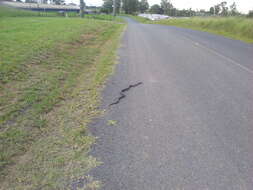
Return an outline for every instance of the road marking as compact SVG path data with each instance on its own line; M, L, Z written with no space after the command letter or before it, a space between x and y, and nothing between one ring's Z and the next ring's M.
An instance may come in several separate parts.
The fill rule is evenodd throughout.
M190 40L195 46L200 46L198 47L204 48L210 52L220 57L221 57L226 60L230 62L244 70L251 73L252 74L253 74L253 70L250 69L244 66L232 59L218 52L217 51L206 46L197 42L196 42L190 38L184 35L183 35L186 39Z

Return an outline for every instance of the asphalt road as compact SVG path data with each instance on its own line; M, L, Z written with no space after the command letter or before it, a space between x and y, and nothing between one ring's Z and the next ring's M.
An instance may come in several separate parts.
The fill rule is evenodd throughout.
M122 40L122 45L119 51L119 61L115 73L108 82L103 94L103 106L107 111L105 116L95 121L90 127L91 132L99 138L91 153L104 163L90 173L94 178L103 181L103 190L253 190L253 45L203 32L168 26L140 24L128 18L129 24ZM120 96L120 91L139 82L143 83L124 92L126 97L121 99L119 103L108 107L112 103Z

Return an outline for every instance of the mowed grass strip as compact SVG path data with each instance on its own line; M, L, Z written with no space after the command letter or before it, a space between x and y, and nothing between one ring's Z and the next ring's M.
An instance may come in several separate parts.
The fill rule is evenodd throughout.
M0 176L1 189L61 189L69 185L70 181L78 178L97 164L96 160L87 154L91 144L96 140L87 133L87 123L100 112L95 110L99 99L99 91L107 76L112 70L117 46L120 34L124 25L115 22L101 21L90 19L78 19L26 17L28 18L8 18L0 19L0 79L1 83L0 96ZM89 179L90 185L97 186L97 182L93 182Z
M216 34L221 35L234 39L241 40L248 43L253 43L253 19L251 18L239 17L211 17L203 18L199 17L196 17L192 18L186 18L170 19L155 21L150 21L147 23L158 24L169 25L187 28L204 31Z

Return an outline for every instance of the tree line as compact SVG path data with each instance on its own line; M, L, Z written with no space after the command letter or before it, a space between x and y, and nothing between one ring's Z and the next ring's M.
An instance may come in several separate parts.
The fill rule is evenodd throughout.
M203 9L198 10L194 10L190 8L188 9L178 9L174 7L170 0L161 0L161 3L150 6L147 0L116 0L116 13L134 14L141 13L164 14L170 16L190 17L193 16L208 16L212 15L221 16L234 16L243 15L237 10L237 6L235 2L230 5L225 1L223 1L213 6L207 11ZM101 8L100 7L100 12L109 14L113 12L113 0L103 0L103 4ZM27 3L36 3L38 2L47 4L48 3L60 5L65 4L65 0L23 0ZM253 18L253 9L246 16ZM15 0L18 2L23 2L20 0Z
M147 0L116 0L116 13L124 12L126 14L134 14L138 12L143 13L149 9L149 5ZM113 10L113 0L102 0L104 1L103 5L101 9L101 12L107 13L111 13Z
M149 5L147 0L116 0L116 12L118 13L133 14L142 13L147 12L145 13L160 14L164 14L170 16L179 16L183 17L198 16L209 16L213 15L220 16L232 16L243 15L237 10L237 6L235 2L230 5L225 1L223 1L213 6L207 11L203 9L198 10L188 9L178 9L174 7L170 0L161 0L161 3L150 6ZM112 13L113 9L113 0L102 0L104 1L103 5L101 9L101 12L106 13ZM248 15L249 17L253 17L253 11L250 11Z

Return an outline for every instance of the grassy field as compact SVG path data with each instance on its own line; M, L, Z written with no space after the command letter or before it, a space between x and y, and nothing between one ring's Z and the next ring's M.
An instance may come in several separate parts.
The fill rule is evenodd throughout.
M12 8L11 8L4 6L0 6L0 18L9 17L63 17L63 15L58 13L59 12L45 12L41 11L41 12L34 11L30 11ZM123 19L119 18L120 17L115 17L110 14L85 14L84 17L88 19L106 20L123 22ZM66 17L79 17L79 13L75 12L67 12L66 15Z
M204 31L220 35L222 35L226 37L243 41L249 43L253 43L253 20L252 18L240 17L208 17L204 18L204 17L181 18L165 20L153 21L148 20L139 16L127 15L127 16L132 18L142 23L157 24L176 26L181 27Z
M3 17L18 17L22 16L22 17L39 16L57 16L57 13L55 12L49 12L45 13L41 12L29 11L19 9L4 7L6 6L0 6L0 18Z
M83 176L91 168L99 164L96 159L89 156L88 152L95 139L88 134L87 127L88 122L100 113L96 108L99 101L100 90L106 78L112 71L115 60L115 52L124 24L113 21L104 21L95 19L28 17L1 17L0 22L0 130L0 189L27 189L59 189L68 188L70 182ZM87 177L88 186L96 187L100 184Z

